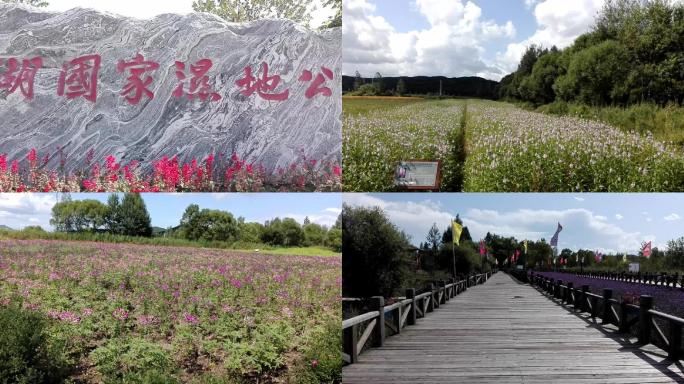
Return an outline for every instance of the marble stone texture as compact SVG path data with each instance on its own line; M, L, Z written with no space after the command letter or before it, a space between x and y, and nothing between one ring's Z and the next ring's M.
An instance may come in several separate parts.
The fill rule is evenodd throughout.
M302 151L311 159L341 161L341 28L314 32L287 20L264 20L247 23L228 23L213 15L202 13L186 15L164 14L149 20L139 20L87 9L77 8L61 13L47 12L25 6L0 3L0 76L7 70L7 58L43 57L43 68L36 74L33 100L28 102L18 90L11 94L0 89L0 153L7 153L10 159L24 159L30 148L36 148L41 155L51 153L48 168L58 169L60 160L55 151L61 146L67 157L66 171L83 168L87 151L93 148L96 161L112 154L122 161L139 160L148 171L153 160L178 154L181 160L204 159L210 153L237 154L251 162L261 163L270 171L294 162ZM63 64L77 57L89 54L100 54L102 59L98 80L98 95L95 103L79 98L69 100L57 94L58 80ZM178 83L174 64L176 60L189 64L204 58L212 59L214 65L209 72L209 84L223 98L216 103L172 97ZM144 99L137 105L130 105L120 94L126 83L127 73L117 73L118 60L131 60L138 53L161 66L151 74L154 80L150 87L155 94L154 100ZM255 76L259 78L261 62L269 63L269 75L278 74L283 78L275 93L289 88L289 99L281 102L264 100L255 94L246 98L234 82L242 77L245 66L252 66ZM334 72L334 80L325 83L332 91L332 97L317 96L308 100L304 94L310 83L298 80L304 69L317 75L323 65Z

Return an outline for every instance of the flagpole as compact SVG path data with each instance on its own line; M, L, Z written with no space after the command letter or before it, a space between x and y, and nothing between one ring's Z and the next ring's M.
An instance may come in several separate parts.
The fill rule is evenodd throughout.
M452 257L453 275L454 279L456 279L456 269L455 250L455 241L452 240ZM452 231L452 236L453 234L453 229Z

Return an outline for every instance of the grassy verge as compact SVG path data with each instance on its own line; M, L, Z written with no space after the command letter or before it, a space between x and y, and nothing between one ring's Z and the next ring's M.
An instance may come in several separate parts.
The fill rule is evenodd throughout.
M619 107L595 107L579 104L560 102L555 102L536 108L538 112L564 116L573 116L602 122L619 128L626 131L644 134L651 133L656 140L675 144L681 147L684 146L684 107L670 105L663 107L648 103L631 106L627 108Z
M341 254L328 248L318 246L304 247L276 247L261 243L205 241L193 241L175 238L154 237L150 238L115 235L103 233L71 233L36 231L32 230L24 231L18 231L0 230L0 240L6 239L23 240L51 240L74 241L88 241L108 243L118 243L175 247L207 248L224 249L248 252L257 252L266 254L285 255L322 256L341 256Z

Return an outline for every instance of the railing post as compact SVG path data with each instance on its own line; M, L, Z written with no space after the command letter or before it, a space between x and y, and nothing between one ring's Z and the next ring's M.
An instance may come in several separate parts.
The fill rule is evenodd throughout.
M579 308L581 312L587 312L588 307L587 302L588 297L587 293L589 290L589 286L587 285L582 285L581 290L581 299L580 303Z
M446 287L446 283L444 280L440 280L439 283L439 290L440 290L442 294L441 296L440 305L445 304L447 300L446 295L447 297Z
M344 330L343 340L344 344L344 351L349 354L350 358L350 364L354 364L358 362L358 351L357 347L358 339L358 325L356 324Z
M670 320L669 325L669 340L670 344L668 350L668 358L675 360L679 358L681 345L682 331L681 325Z
M651 315L648 311L652 308L653 298L652 296L645 295L641 295L639 303L640 304L639 313L639 333L638 337L639 343L644 344L648 344L650 341L651 319Z
M415 297L415 289L413 288L409 288L407 289L406 290L406 298L412 300L409 311L410 311L408 315L407 321L407 325L415 325L417 317L417 313L416 306L417 303Z
M612 289L604 289L603 292L603 317L602 315L603 324L610 323L610 319L612 318L611 308L612 304L611 305L610 301L612 297Z
M565 293L566 299L566 304L571 304L571 301L573 301L572 292L573 294L573 285L575 285L571 282L568 282L567 284L567 288Z
M427 312L433 312L435 307L434 302L435 302L434 297L434 284L430 283L432 284L429 284L429 289L430 293L429 298L427 310Z
M377 322L373 331L374 339L373 347L377 347L378 348L383 346L386 333L385 328L384 298L381 296L372 296L370 303L370 309L373 311L378 311L379 315L377 319Z
M620 304L620 319L618 328L620 333L625 333L629 331L628 321L627 316L628 318L627 304L625 301L621 301Z
M440 301L439 295L440 289L439 282L437 282L436 286L433 285L432 295L434 302L434 307L435 309L440 307Z
M554 297L562 300L561 291L562 280L556 280L554 288Z

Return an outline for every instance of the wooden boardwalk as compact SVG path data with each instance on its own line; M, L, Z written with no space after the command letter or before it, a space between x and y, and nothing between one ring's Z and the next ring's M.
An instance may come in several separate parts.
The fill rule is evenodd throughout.
M456 297L413 326L405 328L401 334L386 339L384 347L365 351L357 363L343 368L343 383L579 383L655 383L684 382L684 369L681 361L674 363L666 359L666 353L652 346L638 347L632 341L614 333L614 328L597 326L586 315L579 316L548 298L531 286L519 283L500 271L483 285L474 287Z

